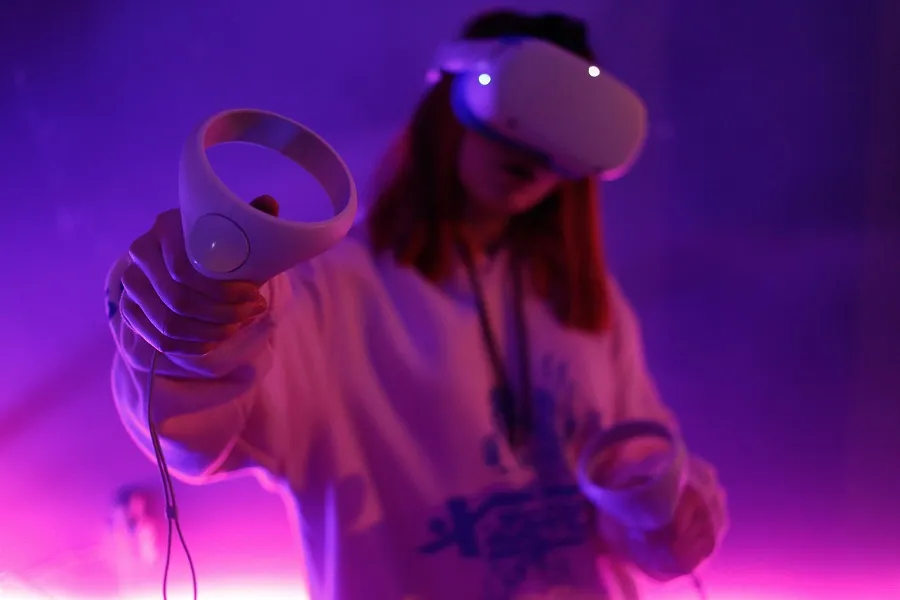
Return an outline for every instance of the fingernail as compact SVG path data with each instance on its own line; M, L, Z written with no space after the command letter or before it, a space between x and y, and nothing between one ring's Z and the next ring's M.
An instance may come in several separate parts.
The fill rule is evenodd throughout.
M263 314L267 310L268 306L266 300L261 298L255 302L253 306L252 311L253 316L257 316Z
M265 301L258 288L251 285L247 285L242 291L240 300L247 302L252 302Z

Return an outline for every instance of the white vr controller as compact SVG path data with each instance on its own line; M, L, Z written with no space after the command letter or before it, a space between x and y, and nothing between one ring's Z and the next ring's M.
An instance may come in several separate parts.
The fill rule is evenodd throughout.
M681 439L662 424L652 421L631 421L620 424L602 432L592 439L583 449L577 468L578 483L582 491L596 506L635 533L658 530L671 522L685 485L687 472L687 451ZM604 453L617 445L642 437L659 438L668 444L668 451L653 455L638 464L621 466L601 483L596 482L594 475ZM636 479L637 483L629 484L628 479Z
M352 175L344 161L331 145L307 127L279 115L261 110L242 109L222 112L202 123L186 141L181 157L179 180L179 196L185 242L189 259L200 273L210 278L224 280L243 280L261 284L295 265L325 252L345 236L353 225L358 203L356 187ZM278 151L311 174L327 192L335 211L333 218L317 222L293 222L278 218L255 208L232 192L216 175L207 157L207 150L212 146L230 142L250 143Z

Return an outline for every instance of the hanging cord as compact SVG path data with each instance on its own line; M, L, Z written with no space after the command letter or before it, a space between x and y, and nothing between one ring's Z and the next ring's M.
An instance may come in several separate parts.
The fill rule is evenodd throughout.
M520 448L527 442L532 430L533 408L532 404L533 392L533 385L530 367L530 342L524 308L524 286L522 264L513 257L512 268L513 298L515 325L521 381L521 393L518 400L506 371L490 319L482 286L471 251L465 243L457 242L457 249L468 275L474 296L484 343L488 352L497 383L500 387L499 407L495 416L503 425L510 444L513 448ZM696 574L690 573L691 582L700 600L709 600L703 583Z
M187 560L191 576L193 595L193 600L198 600L198 582L192 558L184 537L179 517L173 481L169 471L152 415L152 396L157 360L159 356L159 351L153 348L145 393L147 405L147 413L148 429L162 480L165 504L165 512L167 520L167 544L162 585L162 594L163 600L168 600L168 577L171 564L173 540L173 530L177 534Z
M457 247L471 284L483 339L499 389L499 406L493 408L500 413L494 416L502 423L508 440L513 448L522 448L528 441L532 427L532 383L530 365L530 345L524 308L524 287L521 265L515 260L512 266L513 300L514 308L515 328L521 384L520 394L516 394L503 363L498 342L494 334L483 290L470 249L464 243L458 242Z

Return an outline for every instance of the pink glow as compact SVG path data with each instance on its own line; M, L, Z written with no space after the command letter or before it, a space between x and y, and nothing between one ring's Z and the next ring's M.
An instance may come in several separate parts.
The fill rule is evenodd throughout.
M808 581L799 582L788 573L781 577L765 576L754 577L740 576L732 579L742 580L719 585L713 583L707 587L708 600L849 600L891 600L900 597L900 578L895 574L891 582L887 577L877 581L861 581L855 578L843 581L825 577L812 584ZM242 600L253 597L265 598L269 600L309 600L297 581L285 579L277 584L268 577L260 577L260 584L246 579L230 580L222 577L216 586L201 580L200 596L220 600ZM68 593L53 595L43 592L23 591L14 579L0 579L0 600L46 600L50 598L64 598L71 600L160 600L161 594L157 589L134 594L96 595L79 595ZM645 600L698 600L698 594L686 583L677 582L666 586L648 585L643 588ZM189 588L178 585L170 587L169 597L175 600L191 597Z

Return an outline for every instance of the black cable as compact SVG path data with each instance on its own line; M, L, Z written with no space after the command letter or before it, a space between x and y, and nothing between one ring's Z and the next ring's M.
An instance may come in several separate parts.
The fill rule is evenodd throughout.
M152 415L152 395L155 376L156 362L160 352L154 348L151 358L145 395L147 406L147 417L149 433L156 457L162 481L163 487L167 525L167 544L162 585L162 592L163 600L168 600L167 591L168 577L171 561L173 534L173 526L178 536L188 562L191 575L193 594L193 600L198 600L198 584L194 564L181 527L175 495L174 484L169 471Z
M692 584L700 600L709 600L709 598L704 585L701 579L695 574L691 573L690 577L691 577Z

